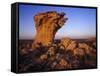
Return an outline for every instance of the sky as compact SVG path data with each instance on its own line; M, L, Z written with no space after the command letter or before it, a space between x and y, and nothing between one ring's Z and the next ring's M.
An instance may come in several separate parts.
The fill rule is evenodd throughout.
M96 33L96 9L94 8L82 8L70 7L66 7L50 6L46 6L32 5L28 5L20 4L19 7L19 39L33 39L35 37L36 33L34 21L33 17L38 13L41 12L53 11L57 11L59 13L63 12L67 15L64 16L68 18L68 19L62 28L59 29L55 36L55 38L67 37L72 38L86 38L95 37Z

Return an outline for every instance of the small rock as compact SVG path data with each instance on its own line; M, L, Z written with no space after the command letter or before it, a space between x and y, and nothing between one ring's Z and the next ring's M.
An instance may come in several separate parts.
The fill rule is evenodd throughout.
M40 56L40 57L41 60L45 60L49 57L45 54L44 54Z
M81 55L81 56L85 55L85 51L84 50L80 48L76 48L74 51L74 55Z

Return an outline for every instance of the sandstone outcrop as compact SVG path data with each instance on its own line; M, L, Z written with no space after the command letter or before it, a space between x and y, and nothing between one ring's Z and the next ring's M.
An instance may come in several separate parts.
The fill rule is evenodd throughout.
M38 13L38 14L34 16L35 26L36 30L36 34L32 47L34 48L35 47L39 47L39 45L47 46L53 43L56 32L62 27L68 18L64 18L65 13L61 12L63 13L58 13L55 11L51 11L43 13Z

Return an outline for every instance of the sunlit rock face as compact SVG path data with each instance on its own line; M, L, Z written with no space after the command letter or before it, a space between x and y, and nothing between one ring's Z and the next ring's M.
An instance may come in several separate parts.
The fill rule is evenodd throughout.
M62 27L68 18L64 18L65 13L58 13L55 11L51 11L43 13L38 13L38 14L34 16L35 26L36 30L36 34L33 45L32 44L33 49L35 47L39 47L39 45L48 46L48 45L53 43L56 32Z
M69 38L63 38L61 39L60 40L60 44L64 46L65 48L66 50L68 46L71 42L71 39Z
M91 49L92 50L94 49L88 45L84 43L79 43L79 48L81 48L85 50L86 54L90 54L91 53Z
M64 47L65 52L66 51L69 50L73 50L78 47L76 46L78 45L77 42L69 38L63 38L61 39L60 40L60 45L63 45Z

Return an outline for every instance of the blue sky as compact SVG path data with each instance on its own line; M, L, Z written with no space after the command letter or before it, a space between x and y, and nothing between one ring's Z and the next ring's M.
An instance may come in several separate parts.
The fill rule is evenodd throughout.
M34 22L33 18L34 16L35 15L40 12L55 11L57 11L59 13L63 12L67 15L64 16L68 18L68 21L66 21L65 25L59 30L58 31L56 34L55 38L67 37L74 38L82 38L95 37L96 33L96 9L94 8L80 8L72 7L74 8L70 7L63 7L47 6L31 5L19 5L19 38L22 39L32 39L35 35L36 34Z

